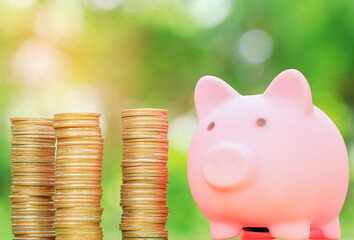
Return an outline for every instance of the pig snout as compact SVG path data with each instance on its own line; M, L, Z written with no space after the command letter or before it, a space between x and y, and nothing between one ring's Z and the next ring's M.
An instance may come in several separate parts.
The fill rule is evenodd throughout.
M215 188L224 189L244 186L252 180L255 170L254 162L251 155L249 150L244 146L240 144L225 142L226 143L219 144L207 151L202 164L202 170L204 178L208 184Z

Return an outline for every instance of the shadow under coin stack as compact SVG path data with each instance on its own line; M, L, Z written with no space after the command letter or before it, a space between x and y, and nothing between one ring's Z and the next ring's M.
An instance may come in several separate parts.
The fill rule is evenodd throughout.
M55 231L53 226L55 210L53 206L54 186L54 169L55 147L55 139L52 119L42 118L11 118L12 125L11 127L13 138L12 138L11 161L12 183L11 191L12 195L9 198L12 204L12 212L11 214L13 234L15 235L14 240L27 239L43 239L50 240L55 239Z
M123 212L120 227L122 233L123 239L168 239L168 233L165 226L167 221L168 211L166 204L166 192L168 181L168 171L167 167L168 153L168 145L167 132L168 130L167 111L162 109L130 109L122 111L122 116L123 130L122 134L123 144L123 156L121 164L122 168L123 182L121 189L121 205Z
M102 229L100 225L103 208L100 203L102 194L101 180L102 182L102 168L103 140L101 135L100 120L100 114L92 113L64 113L54 115L54 123L55 133L57 140L57 147L55 177L55 186L56 192L54 201L54 205L56 209L54 226L56 230L57 240L76 240L80 239L91 240L103 239Z

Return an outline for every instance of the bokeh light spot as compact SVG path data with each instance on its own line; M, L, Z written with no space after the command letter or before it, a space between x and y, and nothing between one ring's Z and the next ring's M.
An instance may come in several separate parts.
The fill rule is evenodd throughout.
M41 38L55 42L60 40L66 37L71 37L75 36L81 32L83 27L84 20L82 7L79 5L75 5L61 4L56 2L55 4L49 4L42 8L37 15L35 21L35 31Z
M45 82L52 81L60 75L65 75L66 77L70 70L67 67L69 59L66 55L58 50L52 48L45 43L37 39L29 39L21 44L19 48L14 57L12 65L14 74L19 76L21 79L25 80L24 83L31 84L41 84Z
M354 143L351 143L348 147L349 162L351 169L354 169Z
M172 3L174 3L176 10L182 15L189 15L195 22L199 27L206 28L212 28L222 23L226 18L229 14L232 9L232 0L217 0L219 1L211 0L197 0L193 1L185 0L176 0Z
M26 8L30 7L36 3L38 1L36 0L8 0L11 4L19 8Z
M171 121L170 125L169 126L169 137L171 146L176 149L183 152L187 152L195 129L196 128L198 123L196 118L189 116L180 116Z
M229 15L231 8L231 1L229 0L217 0L219 1L211 0L195 0L197 1L193 1L192 10L196 23L201 27L206 28L211 28L216 26L223 22L228 15Z
M92 3L97 7L104 10L112 10L118 7L123 1L121 0L92 0Z
M259 64L264 62L272 55L273 51L273 41L270 35L266 32L262 30L251 30L247 32L241 37L240 46L240 51L242 56L249 62L255 64Z

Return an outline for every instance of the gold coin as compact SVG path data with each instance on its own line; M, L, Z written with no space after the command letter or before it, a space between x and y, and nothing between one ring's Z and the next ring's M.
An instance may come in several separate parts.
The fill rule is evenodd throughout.
M24 239L35 239L39 236L51 239L55 236L53 227L54 219L54 207L52 197L54 194L54 167L55 145L55 137L52 119L29 119L17 118L13 119L11 128L13 136L11 154L11 165L12 185L11 189L12 195L8 197L12 204L11 209L12 230L15 236L20 236Z
M152 108L135 108L133 109L126 109L122 111L122 117L125 116L131 116L135 114L133 113L143 113L162 114L166 115L168 112L168 111L164 109Z
M144 213L142 212L151 213L168 213L169 211L167 206L157 206L159 207L153 206L124 206L122 207L124 211L124 212L131 213Z
M120 204L123 210L120 228L122 232L123 239L130 238L134 239L139 238L145 239L150 237L157 238L167 238L168 234L165 228L168 213L166 188L168 183L168 171L167 167L168 151L168 141L167 137L168 123L166 115L168 111L161 109L129 109L121 112L123 127L122 135L123 143L123 151L121 164L122 170L122 179Z
M77 118L86 117L95 117L97 118L101 116L101 114L100 113L84 112L73 112L71 113L59 113L54 115L54 122L57 119L70 118L79 117Z
M54 120L55 133L57 140L56 163L55 175L56 177L55 185L56 193L54 199L54 205L56 209L55 220L54 224L58 239L97 239L102 238L102 230L99 225L101 221L102 209L100 204L102 193L101 180L102 182L102 167L103 141L99 124L99 120L100 114L80 114L63 114L55 115Z
M19 122L23 121L25 122L29 121L40 122L53 122L53 119L52 118L48 118L34 117L14 117L9 119L11 120L9 121L15 122Z

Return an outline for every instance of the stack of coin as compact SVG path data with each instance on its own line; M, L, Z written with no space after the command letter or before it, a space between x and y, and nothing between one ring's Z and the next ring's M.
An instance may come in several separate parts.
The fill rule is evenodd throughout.
M55 240L55 231L53 226L55 209L53 205L54 187L54 169L55 147L55 139L52 119L44 118L11 118L12 125L11 127L13 138L12 138L11 161L12 184L11 191L12 195L9 198L12 204L12 212L11 216L12 222L12 228L14 236L13 240L28 239L38 239Z
M168 239L168 233L165 226L167 221L168 211L166 204L166 190L168 182L168 171L167 167L168 151L168 141L167 137L168 123L166 115L168 111L161 109L130 109L122 111L122 116L123 130L122 134L123 144L123 157L121 162L123 181L121 188L121 205L123 212L120 227L122 233L123 239Z
M92 113L64 113L54 115L54 124L55 134L57 141L57 147L55 169L55 192L54 205L56 209L54 226L56 231L56 239L75 240L81 239L90 240L97 240L103 238L102 228L100 227L102 212L101 203L102 189L101 185L102 177L103 140L101 135L100 120L100 114Z

